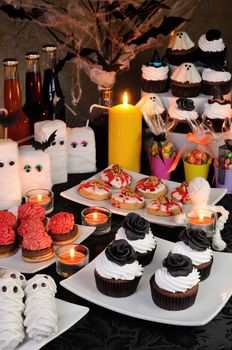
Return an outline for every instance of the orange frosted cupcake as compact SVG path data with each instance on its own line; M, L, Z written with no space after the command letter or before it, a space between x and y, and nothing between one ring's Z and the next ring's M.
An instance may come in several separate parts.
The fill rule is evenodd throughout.
M17 229L19 243L21 244L23 239L24 235L29 234L36 234L37 230L42 230L44 229L44 225L43 222L39 219L29 219L22 221L19 225Z
M22 247L22 259L27 262L40 262L45 261L50 259L55 256L54 250L52 244L52 240L51 238L45 230L44 228L42 229L38 227L37 232L36 232L32 234L27 234L23 236Z
M45 209L41 206L37 204L31 203L28 202L19 206L18 211L18 217L21 222L28 219L40 219L41 221L45 220Z
M8 211L0 211L0 225L5 224L12 228L15 228L17 224L17 217L12 213Z
M73 214L66 212L61 212L52 216L50 220L48 225L49 235L51 236L52 240L55 245L64 245L72 242L76 240L79 234L78 226L75 223Z
M4 258L12 255L16 253L17 249L17 244L16 235L15 231L11 227L4 223L1 223L0 228L0 258Z

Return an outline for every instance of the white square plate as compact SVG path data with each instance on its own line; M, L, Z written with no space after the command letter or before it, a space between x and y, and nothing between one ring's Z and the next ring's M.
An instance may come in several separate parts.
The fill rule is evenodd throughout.
M24 262L22 259L21 254L22 256L21 248L19 248L16 254L6 258L0 258L0 267L5 268L16 270L20 271L21 273L32 274L37 272L55 263L55 257L46 261L42 262L32 263ZM86 239L95 229L95 227L89 226L78 225L79 231L80 233L78 237L74 243L80 243Z
M89 308L82 306L63 301L64 300L56 299L57 306L58 320L58 332L55 334L39 343L27 337L25 339L23 343L16 349L21 350L38 350L55 338L67 330L77 322L88 313L89 309Z
M150 321L167 324L189 326L198 326L206 324L214 318L223 307L232 294L232 276L231 272L232 254L228 253L224 253L214 252L214 259L210 276L205 281L201 282L195 303L190 308L180 311L169 311L160 308L153 303L150 291L149 279L157 269L161 267L163 259L167 256L173 243L157 238L157 248L152 262L144 268L144 272L137 289L133 295L123 298L115 298L106 296L99 292L96 287L94 275L95 261L98 257L76 274L67 279L60 282L62 286L77 295L83 298L108 309L133 317Z
M129 211L117 208L111 205L110 200L96 201L90 200L81 196L77 191L77 185L69 189L60 193L61 196L72 201L88 206L102 206L110 209L113 213L125 216L130 212L133 212L133 210ZM173 216L167 217L155 216L147 214L145 209L141 209L134 211L145 218L152 223L154 223L165 226L177 226ZM209 204L214 205L226 194L227 190L226 189L212 188L211 189L209 201ZM127 170L126 170L133 178L132 187L134 187L136 182L142 178L148 176ZM166 183L169 190L169 193L175 189L181 183L166 180L162 180ZM91 179L100 177L100 173L96 174ZM190 206L184 205L183 211ZM147 202L151 200L146 200Z

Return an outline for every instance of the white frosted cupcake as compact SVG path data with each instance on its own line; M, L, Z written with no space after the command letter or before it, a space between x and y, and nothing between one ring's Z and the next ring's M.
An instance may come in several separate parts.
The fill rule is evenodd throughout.
M122 227L120 227L116 234L115 238L116 240L121 239L125 239L134 249L137 254L137 258L139 263L143 266L147 265L152 261L157 245L156 239L152 232L150 227L150 223L139 215L135 213L129 213L125 218L122 223Z
M220 88L223 95L224 95L229 93L231 89L231 73L228 71L223 67L215 67L213 68L205 68L202 73L202 89L205 94L209 95L213 95L215 87L219 87Z
M193 100L188 98L181 97L176 100L176 105L170 105L170 106L168 110L168 115L169 119L175 123L173 129L172 127L172 131L173 131L181 133L187 133L192 131L191 126L192 122L193 122L197 120L199 116L196 110L195 111L195 106Z
M210 29L207 33L202 35L199 39L198 42L198 60L204 63L208 66L211 66L215 64L220 64L224 65L225 63L226 57L226 53L227 49L225 44L221 36L221 32L217 29Z
M186 62L194 62L194 61L196 57L196 51L194 42L190 39L189 35L184 31L178 31L171 35L171 39L169 43L168 48L166 51L169 63L173 65L178 66L183 63Z
M194 65L190 62L186 62L177 67L176 69L173 73L171 77L171 87L173 95L179 97L195 97L199 94L201 87L201 76Z
M125 297L133 294L136 290L143 272L143 267L138 263L136 254L133 248L126 240L121 239L112 242L105 250L102 255L97 258L94 273L97 289L102 293L108 296L117 298L121 297Z

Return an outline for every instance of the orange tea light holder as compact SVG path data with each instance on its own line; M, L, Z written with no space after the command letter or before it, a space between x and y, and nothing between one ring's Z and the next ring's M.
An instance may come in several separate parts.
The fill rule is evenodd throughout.
M102 207L88 207L90 208L85 208L81 213L82 221L82 225L91 226L97 227L96 228L93 234L95 235L99 235L107 233L111 230L111 212L109 209Z
M187 230L190 229L200 229L206 232L207 233L207 237L211 237L215 234L216 230L217 215L218 214L213 211L206 208L195 208L197 209L192 209L187 215Z
M38 204L45 208L47 214L53 211L54 207L54 196L52 191L45 189L35 189L28 191L25 196L26 203L27 202L37 204Z
M62 246L56 249L55 254L56 252L56 270L58 274L66 278L72 275L88 264L89 260L89 250L86 246L79 244L70 244L68 245Z

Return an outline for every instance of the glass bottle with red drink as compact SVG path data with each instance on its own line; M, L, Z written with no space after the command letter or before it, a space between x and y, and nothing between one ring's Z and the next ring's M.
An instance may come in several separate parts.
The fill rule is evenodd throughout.
M7 127L7 137L15 141L18 141L26 138L30 135L29 120L28 116L23 112L22 108L21 93L17 67L19 62L14 58L6 58L3 60L4 74L4 106L7 110L8 114L5 119L5 127Z
M43 45L43 62L44 68L43 91L43 95L44 101L48 110L49 118L63 120L65 123L65 112L64 97L59 81L58 72L56 71L57 57L56 58L57 53L57 49L55 45L51 44L46 44L48 45Z
M34 132L34 126L35 122L43 121L49 119L53 119L49 115L43 99L41 78L40 65L39 63L40 57L39 53L35 52L28 52L26 55L26 78L25 85L26 99L25 104L23 110L28 115L30 123L30 130L32 135Z

